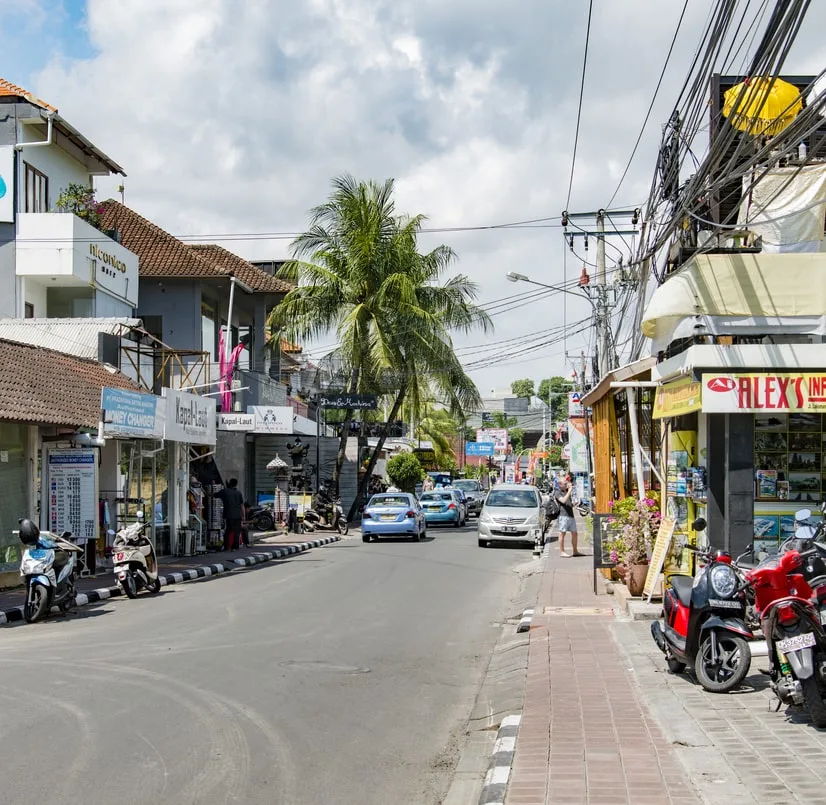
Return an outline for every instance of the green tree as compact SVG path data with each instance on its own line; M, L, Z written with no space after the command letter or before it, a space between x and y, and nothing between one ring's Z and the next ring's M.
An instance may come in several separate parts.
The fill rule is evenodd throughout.
M550 466L561 466L563 462L562 455L562 446L558 444L552 444L547 449L548 456L547 461Z
M424 479L425 473L417 457L411 453L404 452L397 455L388 460L386 469L388 477L394 485L404 492L414 493L416 484Z
M551 421L555 422L566 420L568 416L568 392L573 391L574 387L571 381L561 376L554 376L540 381L536 395L548 406L550 396Z
M491 328L489 316L474 304L477 288L464 274L442 279L455 254L444 245L422 255L416 243L425 217L395 215L392 183L359 182L347 175L334 180L330 200L311 211L310 228L292 243L293 259L282 268L281 275L297 283L268 319L272 333L284 332L291 341L334 335L339 344L331 356L344 372L343 392L388 395L393 401L387 420L396 420L405 399L417 413L433 387L453 414L481 405L477 388L463 370L452 347L451 333ZM345 411L333 482L337 491L352 411ZM387 435L386 428L370 456L356 498L363 496Z
M436 456L436 460L440 469L448 470L456 466L456 457L453 445L453 441L458 433L456 421L445 408L434 408L431 404L425 408L423 418L416 421L416 431L412 438L431 442Z
M530 398L535 395L534 382L532 379L519 379L521 380L516 380L511 383L511 391L514 396L521 398Z

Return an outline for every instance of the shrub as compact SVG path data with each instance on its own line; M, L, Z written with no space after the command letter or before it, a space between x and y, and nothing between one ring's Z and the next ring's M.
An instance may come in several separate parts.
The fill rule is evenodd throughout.
M402 491L414 493L416 484L424 479L425 473L418 458L413 453L400 453L387 461L387 474L392 483Z

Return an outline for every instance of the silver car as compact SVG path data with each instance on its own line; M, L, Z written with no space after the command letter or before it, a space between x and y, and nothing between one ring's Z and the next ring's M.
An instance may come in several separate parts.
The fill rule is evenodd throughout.
M544 514L541 507L541 501L539 491L531 486L511 484L498 484L491 489L482 508L478 523L478 546L487 547L493 542L514 542L527 543L533 546L541 533Z

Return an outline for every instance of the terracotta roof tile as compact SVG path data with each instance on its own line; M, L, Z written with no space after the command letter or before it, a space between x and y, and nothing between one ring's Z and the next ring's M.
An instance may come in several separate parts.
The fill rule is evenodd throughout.
M281 338L280 343L280 349L282 353L298 353L302 352L302 347L288 341L287 339Z
M96 427L100 418L101 388L108 387L142 390L122 372L111 372L97 362L72 357L55 351L0 339L0 365L11 369L0 373L0 421L9 421L50 424L71 427Z
M38 98L26 90L0 77L0 96L7 97L18 97L38 107L52 111L57 112L57 108Z
M110 199L103 203L102 226L106 229L116 228L120 231L122 245L137 255L139 259L139 276L197 278L215 277L221 275L211 262L202 258L191 248L126 206Z
M287 293L294 287L291 283L274 276L218 245L212 244L194 244L190 247L201 256L212 261L219 269L226 273L232 273L242 282L256 291L274 293Z

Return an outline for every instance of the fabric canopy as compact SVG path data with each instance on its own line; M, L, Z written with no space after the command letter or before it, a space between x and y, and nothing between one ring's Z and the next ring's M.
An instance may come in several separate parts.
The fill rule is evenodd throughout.
M756 325L796 332L815 332L821 329L826 306L826 256L819 254L710 254L696 256L654 291L643 316L642 333L657 343L665 345L676 338L686 336L698 324L704 328L717 317L736 329L738 320L751 327ZM708 331L721 332L720 328L711 326Z

